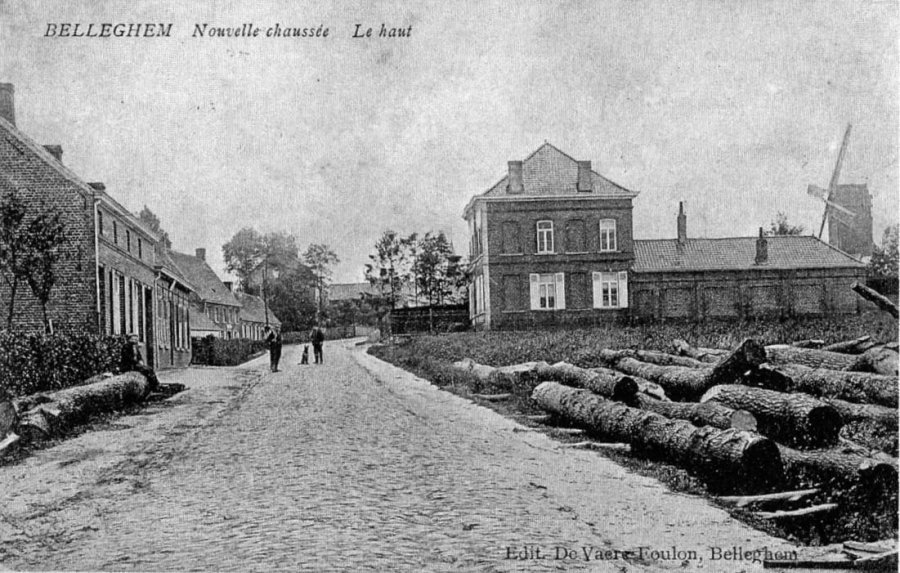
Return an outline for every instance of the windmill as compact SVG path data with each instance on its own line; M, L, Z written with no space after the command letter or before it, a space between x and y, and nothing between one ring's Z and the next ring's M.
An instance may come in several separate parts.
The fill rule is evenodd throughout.
M824 189L813 184L808 185L808 194L821 200L825 203L825 207L819 233L817 238L821 239L828 217L834 215L834 212L829 212L833 209L843 214L851 219L855 217L855 213L832 201L837 191L843 159L844 159L850 136L852 125L848 124L838 156L835 168L828 189Z

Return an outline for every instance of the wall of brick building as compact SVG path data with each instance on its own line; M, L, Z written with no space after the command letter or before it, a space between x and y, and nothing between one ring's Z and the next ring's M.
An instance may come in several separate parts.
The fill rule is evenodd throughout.
M44 158L29 147L0 130L0 170L25 199L31 210L44 205L57 209L61 214L66 233L66 240L60 251L60 259L55 267L56 279L48 306L48 315L57 330L85 330L93 332L97 331L93 202L92 193L46 166ZM28 285L23 283L18 287L13 323L15 328L25 331L43 331L41 306L30 291ZM0 287L0 326L5 328L8 317L9 290L4 280Z
M670 273L632 273L630 284L631 303L630 314L634 318L651 320L684 319L744 319L856 313L860 307L858 298L849 288L854 281L864 280L865 269L849 269L771 270L753 270Z

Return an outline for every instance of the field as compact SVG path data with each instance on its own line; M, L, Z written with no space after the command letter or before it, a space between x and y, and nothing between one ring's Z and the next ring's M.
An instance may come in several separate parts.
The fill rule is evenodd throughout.
M553 430L554 422L543 424L523 420L522 415L544 413L530 397L531 387L515 388L508 385L498 385L452 367L451 363L468 357L483 365L502 366L531 361L567 362L586 368L602 365L597 356L600 350L634 348L671 352L672 339L680 338L697 347L733 348L749 336L764 344L787 343L800 340L816 339L831 343L869 335L881 342L897 341L897 322L875 312L838 320L809 320L801 321L620 326L564 331L461 333L407 338L392 344L372 347L371 353L429 380L444 389L470 398L507 416L513 416L564 441L580 441ZM897 489L877 496L856 484L826 484L813 503L838 503L841 509L824 517L817 515L804 519L771 521L759 519L753 512L726 507L734 517L776 535L814 546L851 540L873 540L897 537ZM662 460L627 452L598 452L639 473L657 478L676 491L715 498L718 492L697 473ZM884 432L863 422L845 425L841 437L897 456L897 434ZM510 399L499 401L480 400L475 394L492 394L510 391ZM813 484L798 477L790 486L800 488Z

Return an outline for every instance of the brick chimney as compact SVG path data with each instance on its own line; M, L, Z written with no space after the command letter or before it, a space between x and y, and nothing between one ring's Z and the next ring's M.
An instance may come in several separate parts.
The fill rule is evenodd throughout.
M57 161L62 162L63 149L61 145L45 145L43 146Z
M756 249L755 264L760 265L767 264L768 260L767 240L764 235L762 226L759 229L759 236L756 242Z
M593 187L591 161L578 161L578 175L576 189L580 192L589 192L593 191Z
M513 194L520 194L524 193L523 170L523 161L508 161L508 193Z
M14 85L11 83L0 83L0 116L11 124L15 125Z
M677 238L678 244L683 246L686 242L687 238L687 227L686 214L684 213L683 202L679 202L679 212L677 218Z
M204 261L207 259L205 259L206 253L206 249L204 248L196 248L195 252L196 258L198 258Z
M105 191L106 188L104 183L102 182L89 182L88 185L95 190L100 191Z

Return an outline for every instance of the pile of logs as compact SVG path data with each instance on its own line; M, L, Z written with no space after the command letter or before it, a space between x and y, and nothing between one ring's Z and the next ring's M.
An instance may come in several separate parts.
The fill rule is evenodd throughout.
M119 375L101 375L88 380L86 384L67 388L51 393L41 393L16 399L0 399L0 457L15 446L37 441L60 435L69 429L84 422L92 415L112 411L146 399L151 396L149 382L141 373L129 372ZM171 394L184 389L181 384L161 385L157 392Z
M674 354L636 349L600 351L596 357L605 368L583 368L567 363L534 362L496 368L466 360L453 365L519 396L529 391L536 404L553 415L552 420L576 425L595 438L629 445L633 451L661 456L695 471L740 483L743 489L766 488L786 477L789 482L867 482L896 490L898 459L848 442L841 437L842 426L851 422L872 422L882 431L897 434L898 418L897 345L879 345L865 337L828 346L822 341L802 341L789 345L762 345L749 338L731 351L694 347L682 340L673 341Z

